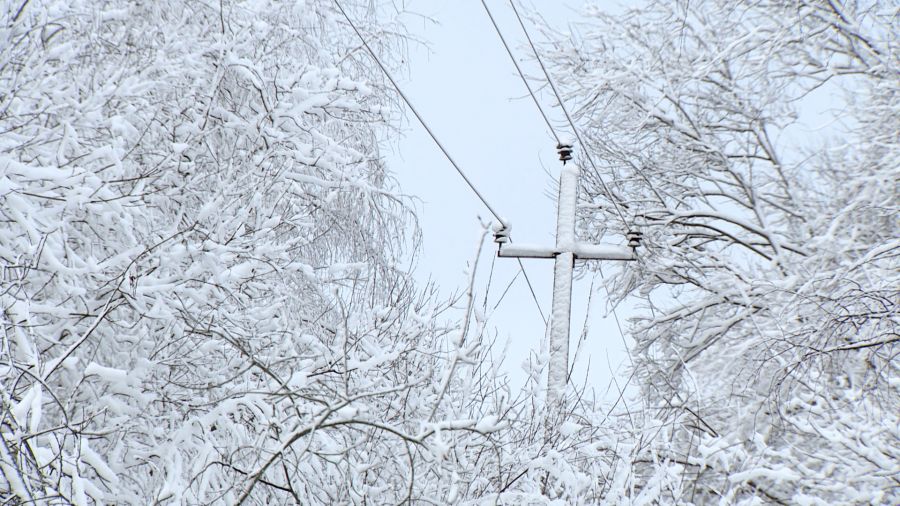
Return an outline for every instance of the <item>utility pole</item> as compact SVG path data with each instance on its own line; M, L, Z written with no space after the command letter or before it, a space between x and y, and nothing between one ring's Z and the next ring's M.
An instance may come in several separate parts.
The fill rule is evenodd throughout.
M579 170L575 165L565 165L571 159L572 143L560 143L557 147L563 166L560 176L555 247L512 244L509 238L510 227L501 224L495 227L495 240L499 245L498 256L505 258L553 258L555 262L554 271L553 296L551 313L547 394L548 418L561 413L568 379L568 361L573 273L575 260L606 260L631 261L636 259L635 250L641 240L638 232L628 232L628 247L608 244L595 245L579 243L576 238L575 224Z

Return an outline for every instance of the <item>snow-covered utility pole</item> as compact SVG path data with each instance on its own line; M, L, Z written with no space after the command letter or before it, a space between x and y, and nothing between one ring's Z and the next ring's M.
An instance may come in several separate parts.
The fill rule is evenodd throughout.
M513 244L509 240L510 225L495 225L495 241L499 244L498 256L506 258L555 258L553 297L550 324L550 336L547 396L548 415L561 414L568 376L568 357L573 270L575 260L610 260L629 261L635 259L635 251L640 239L640 233L628 232L628 246L582 244L576 240L575 223L579 170L575 165L565 165L571 159L572 143L560 143L557 147L564 166L560 174L556 239L555 247Z

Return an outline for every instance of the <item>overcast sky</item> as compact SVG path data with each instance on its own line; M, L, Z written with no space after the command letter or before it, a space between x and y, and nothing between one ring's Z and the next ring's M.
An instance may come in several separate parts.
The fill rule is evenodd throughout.
M437 24L409 16L411 33L427 41L430 48L411 46L408 75L402 76L401 86L437 136L487 199L513 226L513 238L520 243L553 244L555 225L555 182L561 167L552 138L504 50L479 0L415 1L410 8L431 17ZM478 219L491 220L490 213L466 185L410 113L404 136L388 159L404 192L419 199L417 210L424 237L416 275L419 280L434 279L447 292L463 287L467 265L472 260L480 227ZM525 282L520 275L492 317L502 343L509 342L505 368L521 381L520 366L532 350L540 349L545 327ZM602 291L596 290L592 304L590 326L574 380L582 383L588 358L591 362L590 382L602 393L609 383L611 369L618 370L627 359L623 342L612 318L603 318L607 308ZM538 76L540 69L530 60L522 33L506 0L488 2L512 48L530 75ZM546 316L550 307L553 264L548 260L529 260L525 266ZM577 2L537 1L530 5L562 31L577 18ZM571 351L574 355L583 327L591 279L590 275L574 283ZM493 306L519 269L515 259L496 259L488 306ZM479 263L481 294L497 246L488 242ZM553 119L564 119L551 94L545 93L539 97ZM627 317L629 311L619 309L620 318Z

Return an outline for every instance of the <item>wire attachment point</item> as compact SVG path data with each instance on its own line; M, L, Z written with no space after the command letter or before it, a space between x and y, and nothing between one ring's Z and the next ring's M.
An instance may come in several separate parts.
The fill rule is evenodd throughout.
M628 247L635 249L640 245L642 238L642 232L636 231L631 230L627 232L626 236Z
M560 141L557 145L557 150L559 154L559 158L564 164L568 161L572 159L573 145L571 142L565 141Z
M510 242L511 224L496 223L493 225L494 235L494 241L498 244L502 245Z

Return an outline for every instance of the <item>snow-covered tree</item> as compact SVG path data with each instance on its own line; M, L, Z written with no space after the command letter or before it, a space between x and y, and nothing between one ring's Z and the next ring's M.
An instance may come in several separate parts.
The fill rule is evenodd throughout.
M620 501L646 499L673 503L896 504L900 499L900 313L898 192L900 169L900 56L897 4L873 1L692 1L654 1L611 17L598 6L588 10L585 23L547 48L558 81L564 89L599 171L585 174L581 233L594 239L636 228L645 233L640 262L618 272L610 286L619 300L631 295L643 301L631 328L635 343L635 373L641 385L643 409L631 405L627 426L636 437L615 452L635 473L619 486ZM611 201L616 198L630 223L620 221ZM802 125L828 123L809 133Z
M398 111L393 97L330 1L27 1L6 3L0 15L0 311L2 315L0 493L3 502L76 504L101 503L396 503L423 498L446 503L459 494L458 480L478 481L476 466L457 473L453 448L484 448L503 424L496 370L482 367L484 319L473 317L470 296L464 323L443 324L448 306L429 289L418 290L404 271L406 237L414 233L414 219L379 157L379 144ZM393 26L373 23L381 11L375 2L345 2L365 23L366 36L389 55L403 44Z

